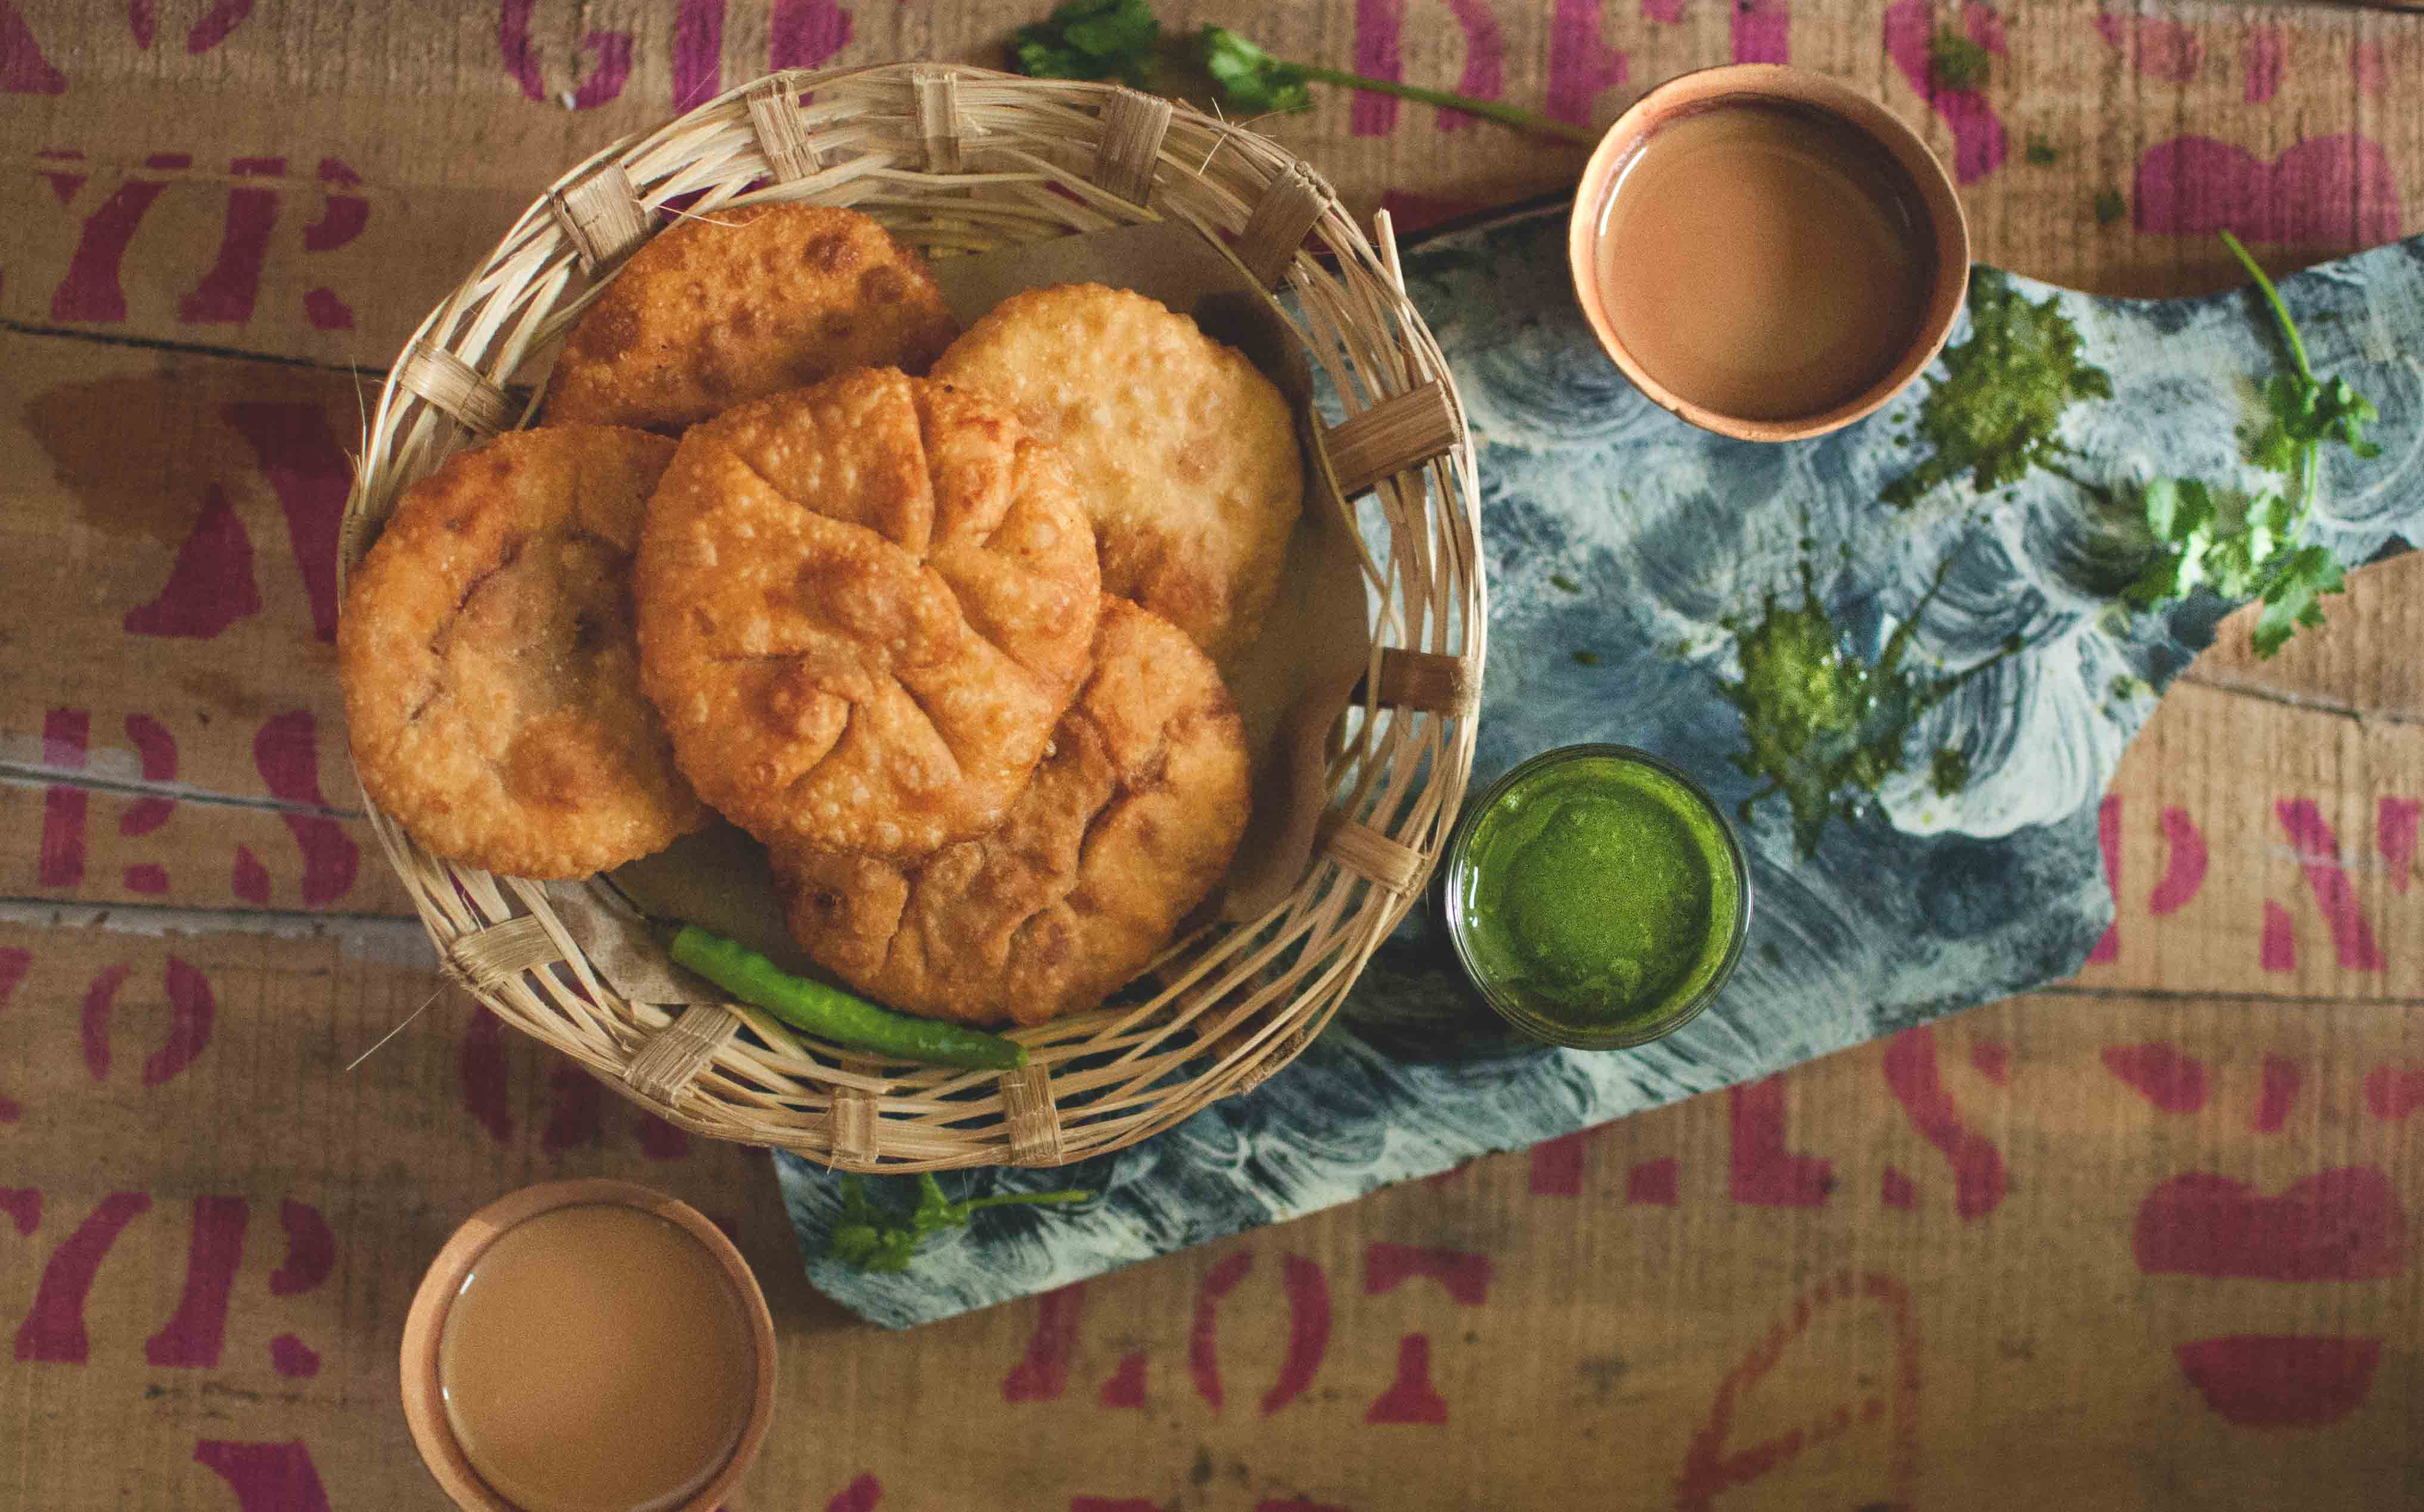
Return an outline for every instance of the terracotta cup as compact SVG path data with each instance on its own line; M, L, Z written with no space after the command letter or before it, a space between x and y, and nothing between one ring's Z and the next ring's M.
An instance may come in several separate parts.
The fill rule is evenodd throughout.
M1903 120L1875 102L1819 74L1781 65L1746 64L1714 68L1679 76L1651 89L1619 117L1597 147L1584 172L1570 223L1570 259L1577 297L1599 341L1633 385L1658 405L1696 425L1731 438L1760 441L1798 440L1838 429L1874 411L1915 378L1939 352L1964 302L1970 263L1969 230L1954 187L1939 161ZM1925 212L1933 244L1935 271L1923 313L1907 349L1885 374L1862 393L1824 412L1783 420L1753 420L1715 411L1675 393L1648 374L1620 342L1604 305L1596 270L1599 230L1609 197L1629 159L1656 131L1680 116L1718 105L1765 102L1822 111L1871 139L1904 167Z
M724 1504L755 1459L768 1428L773 1409L775 1351L771 1314L759 1286L741 1254L722 1232L695 1209L667 1195L635 1184L600 1178L542 1184L515 1191L479 1210L454 1233L428 1268L407 1313L401 1351L403 1405L408 1426L429 1471L448 1496L466 1512L520 1512L480 1479L452 1429L439 1388L438 1357L448 1312L478 1258L508 1229L541 1213L566 1206L608 1203L632 1207L670 1220L696 1239L721 1266L742 1306L757 1361L750 1414L729 1459L719 1472L680 1506L679 1512L706 1512Z

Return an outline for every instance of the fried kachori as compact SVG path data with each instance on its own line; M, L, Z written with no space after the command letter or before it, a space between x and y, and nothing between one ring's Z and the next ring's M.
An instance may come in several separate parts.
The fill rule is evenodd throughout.
M545 412L547 423L617 423L673 433L742 402L808 385L861 366L891 366L922 374L959 331L923 258L861 213L829 206L773 203L716 210L667 228L631 256L576 326L554 369Z
M1242 834L1249 804L1247 756L1239 714L1214 664L1175 627L1125 600L1105 597L1093 645L1093 668L1079 696L1054 730L1050 750L996 830L908 864L856 854L775 850L775 866L795 938L815 961L858 990L906 1011L965 1022L1033 1024L1094 1006L1144 967L1222 876Z
M1227 661L1252 641L1278 586L1284 549L1302 505L1303 475L1291 411L1284 397L1242 354L1202 334L1193 321L1138 293L1092 284L1072 284L1018 293L982 317L938 358L933 376L998 398L1066 455L1095 528L1104 587L1170 620L1217 660Z
M1000 404L885 369L851 372L811 389L741 406L688 431L651 503L635 575L644 684L665 716L681 769L710 804L770 845L914 859L992 828L1026 782L1086 672L1098 613L1099 577L1092 533L1062 459Z
M582 876L653 852L710 817L676 769L665 727L641 690L628 570L649 496L676 449L673 441L633 430L586 426L513 433L455 455L408 491L348 586L339 628L340 667L356 765L366 792L432 852L502 873L544 879Z

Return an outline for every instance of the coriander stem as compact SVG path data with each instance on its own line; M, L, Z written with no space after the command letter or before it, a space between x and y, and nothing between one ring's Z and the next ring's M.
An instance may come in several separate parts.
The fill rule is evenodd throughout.
M1574 126L1508 105L1445 91L1401 84L1316 65L1289 65L1307 78L1351 88L1394 96L1489 119L1523 131L1553 136L1583 145L1596 145L1603 134L1585 127Z
M2285 339L2300 374L2311 383L2315 379L2302 338L2272 281L2241 242L2227 230L2222 230L2220 237L2250 274L2271 310Z

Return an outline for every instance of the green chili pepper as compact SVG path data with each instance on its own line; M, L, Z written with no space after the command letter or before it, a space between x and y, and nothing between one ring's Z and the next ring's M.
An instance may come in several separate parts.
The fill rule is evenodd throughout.
M895 1012L827 985L786 973L765 957L735 942L691 925L682 925L670 942L670 954L677 963L793 1027L853 1047L919 1062L979 1070L1013 1070L1029 1063L1025 1047L1001 1036Z

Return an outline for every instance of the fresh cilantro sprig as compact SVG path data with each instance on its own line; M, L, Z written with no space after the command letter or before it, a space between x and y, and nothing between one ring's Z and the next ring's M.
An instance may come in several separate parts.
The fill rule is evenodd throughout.
M1020 1205L1058 1205L1085 1201L1095 1194L1088 1190L1071 1189L1031 1194L998 1194L952 1202L931 1173L920 1173L918 1202L905 1216L875 1203L862 1177L847 1174L840 1181L841 1211L830 1235L829 1252L833 1258L864 1272L897 1272L906 1270L927 1236L943 1229L965 1226L974 1213L986 1208Z
M2322 624L2321 597L2344 590L2344 568L2328 547L2296 542L2311 515L2319 485L2323 444L2332 441L2367 459L2380 453L2363 433L2379 412L2345 377L2316 375L2300 333L2275 286L2235 236L2225 231L2221 237L2252 276L2283 337L2292 366L2267 380L2260 390L2268 419L2247 450L2250 463L2283 479L2283 485L2241 501L2194 480L2157 479L2143 493L2145 520L2159 546L2156 554L2125 597L2145 608L2208 587L2225 597L2260 599L2263 608L2251 638L2258 657L2272 657L2300 627Z
M1218 88L1224 107L1249 117L1310 109L1309 70L1284 62L1239 34L1224 27L1206 25L1197 38L1198 59Z
M1149 88L1160 44L1160 24L1145 0L1068 0L1045 22L1020 27L1013 45L1018 72L1034 77L1091 80L1116 78L1138 88Z
M1303 110L1311 105L1309 84L1317 82L1392 96L1479 117L1518 129L1586 145L1595 144L1600 133L1495 102L1278 58L1232 29L1207 25L1180 47L1187 59L1209 77L1222 108L1246 117ZM1148 0L1066 0L1045 21L1020 28L1013 43L1017 72L1037 77L1091 80L1116 78L1139 88L1153 88L1162 76L1169 48Z

